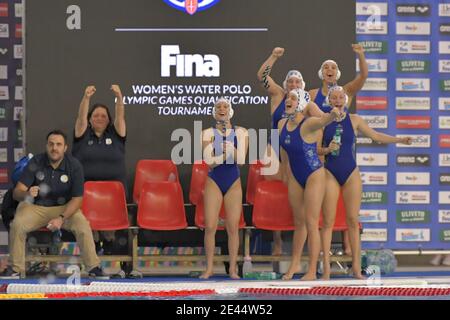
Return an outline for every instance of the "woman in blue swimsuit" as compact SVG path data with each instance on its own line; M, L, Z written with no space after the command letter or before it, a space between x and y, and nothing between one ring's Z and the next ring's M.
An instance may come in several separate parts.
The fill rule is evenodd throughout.
M318 76L322 81L322 88L311 89L309 92L312 99L319 107L324 112L329 112L330 108L325 102L328 91L330 87L336 85L341 75L341 72L337 64L334 60L325 60L322 64L318 72ZM360 72L353 80L343 86L349 98L349 107L351 104L351 100L363 86L368 76L368 66L365 59L364 50L360 44L352 44L353 51L358 55Z
M239 225L242 209L242 188L241 184L239 166L244 164L248 147L248 134L245 128L232 126L230 119L234 114L230 101L221 97L215 104L213 113L216 123L214 127L202 131L202 145L204 158L210 169L207 180L205 184L204 199L205 221L205 233L204 238L207 261L207 269L199 278L208 279L213 273L213 263L215 244L215 236L221 207L223 202L226 215L225 226L227 231L230 262L229 274L231 278L238 279L237 262L239 243Z
M411 144L412 140L408 137L399 138L375 131L357 114L349 114L347 110L349 99L343 87L337 86L330 88L327 99L331 107L341 110L342 121L332 123L325 127L323 135L319 140L319 144L318 153L325 155L326 191L322 209L323 215L323 225L321 232L323 251L325 253L330 252L332 233L339 194L341 188L347 216L346 220L348 227L350 243L352 254L352 261L353 274L355 278L362 279L361 266L359 227L359 215L362 191L362 183L359 170L356 163L355 152L355 142L358 131L377 142L386 144L395 143ZM324 268L323 279L330 279L330 264L329 255L324 253ZM339 145L333 140L337 129L341 131Z
M317 150L317 142L321 129L339 117L339 111L335 108L329 113L325 113L320 117L305 117L302 111L311 103L308 93L300 88L290 91L286 100L285 117L278 124L280 135L281 157L287 168L287 180L289 201L293 211L295 226L291 266L282 279L290 279L299 268L306 231L308 236L309 268L308 272L303 276L302 280L316 280L317 265L320 249L319 218L320 210L325 190L324 182L325 174L322 164L318 157Z
M282 86L278 85L272 78L270 74L275 63L284 53L284 48L277 47L273 49L272 53L261 66L257 73L257 77L270 96L271 129L277 130L279 121L281 120L285 110L286 93L294 89L298 88L305 89L305 84L302 75L298 70L290 70L286 76ZM265 176L265 180L281 180L286 182L286 178L285 174L286 170L285 165L279 160L279 150L275 150L269 145L266 151L265 168L269 172L274 172ZM282 243L280 231L274 231L274 248L272 254L277 255L282 254ZM316 104L309 104L304 111L305 116L315 116L320 117L322 113Z

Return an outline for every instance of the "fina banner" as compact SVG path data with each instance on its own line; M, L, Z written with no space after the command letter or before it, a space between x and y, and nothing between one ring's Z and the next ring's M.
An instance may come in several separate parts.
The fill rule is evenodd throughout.
M396 145L376 146L370 143L357 143L358 162L363 178L363 195L360 219L363 226L362 248L417 249L450 249L450 124L450 0L380 1L357 0L356 5L356 41L364 46L369 67L369 80L357 96L357 111L376 130L395 136L411 136L413 140L412 146Z

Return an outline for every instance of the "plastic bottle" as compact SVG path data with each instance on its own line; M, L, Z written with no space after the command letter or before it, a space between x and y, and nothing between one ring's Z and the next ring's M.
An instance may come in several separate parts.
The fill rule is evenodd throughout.
M244 278L254 278L254 276L252 272L252 264L251 257L249 256L245 256L244 259L243 270L243 274Z
M340 124L339 123L336 127L336 129L335 133L333 137L334 142L340 145L341 143L341 138L343 131L342 125ZM330 153L334 156L338 156L339 154L339 149L333 151Z

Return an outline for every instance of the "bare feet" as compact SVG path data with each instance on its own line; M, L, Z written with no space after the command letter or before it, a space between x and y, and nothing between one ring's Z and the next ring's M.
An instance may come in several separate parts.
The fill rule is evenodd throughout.
M288 272L284 274L281 279L284 280L291 280L293 278L294 274L295 273L289 272Z
M366 280L367 278L360 273L353 273L353 277L356 279L361 280Z
M293 278L294 274L300 272L301 270L300 264L292 265L292 263L288 270L282 277L281 279L284 280L291 280Z
M324 272L321 277L321 280L330 280L330 273L328 272L326 273Z
M206 271L199 276L199 279L207 279L211 276L213 275L213 271L210 271L208 270Z
M305 274L300 280L301 281L310 281L317 280L317 277L315 273L311 273L309 272Z
M231 279L240 279L240 278L237 273L231 273L231 271L229 275Z

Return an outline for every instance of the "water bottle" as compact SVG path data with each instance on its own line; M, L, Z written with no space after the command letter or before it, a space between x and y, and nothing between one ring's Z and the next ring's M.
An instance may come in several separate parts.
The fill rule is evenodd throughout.
M245 256L244 259L243 270L243 274L244 278L252 278L254 277L252 273L252 264L251 257L249 256Z
M336 129L335 133L333 137L334 142L340 145L341 143L341 138L343 131L342 125L340 124L339 123L336 127ZM339 149L333 151L330 153L334 156L338 156L339 154Z

